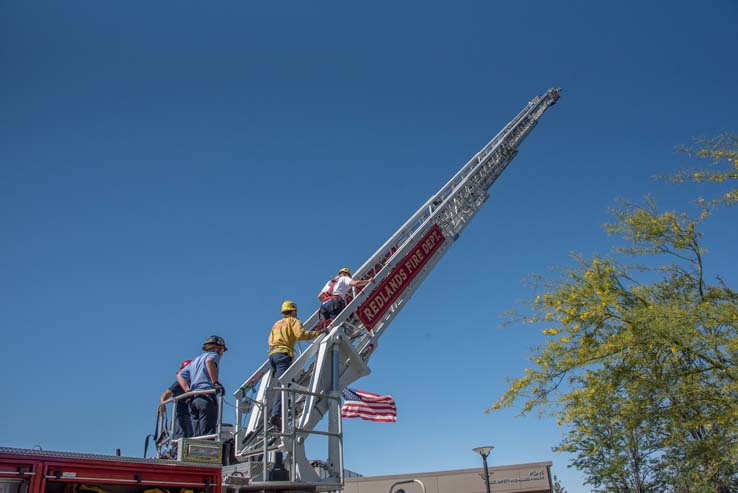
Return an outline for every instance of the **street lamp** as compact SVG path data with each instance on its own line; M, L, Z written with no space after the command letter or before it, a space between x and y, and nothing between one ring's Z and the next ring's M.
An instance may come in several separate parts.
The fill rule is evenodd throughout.
M473 448L473 451L481 455L482 459L483 459L486 490L486 493L490 493L489 473L488 468L487 458L491 452L494 448L494 446L485 446L481 447Z

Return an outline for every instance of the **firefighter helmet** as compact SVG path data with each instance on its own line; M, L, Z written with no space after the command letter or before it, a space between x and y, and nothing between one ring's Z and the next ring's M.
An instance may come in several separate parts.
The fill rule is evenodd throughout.
M222 346L227 352L227 347L225 342L223 338L219 336L214 335L207 338L203 343L202 349L205 350L207 346L211 346L213 345L218 346Z
M285 300L282 304L281 311L282 314L289 313L287 312L297 311L297 306L294 302L289 300Z
M345 267L341 269L340 269L338 273L339 275L343 273L347 274L350 277L352 277L352 274L350 270L346 267Z

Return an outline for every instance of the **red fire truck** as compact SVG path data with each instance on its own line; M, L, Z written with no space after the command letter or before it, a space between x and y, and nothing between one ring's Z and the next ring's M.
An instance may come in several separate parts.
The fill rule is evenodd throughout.
M0 448L0 493L220 493L221 481L221 464L205 464L155 459L147 459L25 449Z

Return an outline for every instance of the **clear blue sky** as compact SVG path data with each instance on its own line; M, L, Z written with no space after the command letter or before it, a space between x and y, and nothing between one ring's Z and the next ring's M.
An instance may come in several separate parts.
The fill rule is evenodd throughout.
M522 279L566 263L569 252L606 253L610 245L600 228L617 196L637 199L650 191L668 207L683 207L696 190L653 182L652 177L688 164L673 148L697 136L738 130L738 5L735 1L587 2L114 2L72 1L0 2L0 352L4 368L0 382L0 445L104 453L142 454L144 436L153 429L155 402L184 358L197 355L202 338L215 333L227 338L230 349L222 361L223 381L230 392L266 358L266 338L284 297L297 301L304 318L317 307L316 292L340 266L358 267L389 235L534 96L555 85L563 88L562 98L523 144L520 154L493 188L491 199L388 330L372 360L373 373L356 387L396 396L400 419L393 425L346 421L346 466L367 475L475 467L481 462L470 448L493 443L492 464L550 460L570 493L586 492L578 472L566 468L567 457L550 452L562 435L552 419L515 418L516 410L487 415L483 411L528 364L529 348L543 341L539 331L519 326L500 329L501 314L532 294ZM713 217L707 232L708 269L737 286L735 210Z

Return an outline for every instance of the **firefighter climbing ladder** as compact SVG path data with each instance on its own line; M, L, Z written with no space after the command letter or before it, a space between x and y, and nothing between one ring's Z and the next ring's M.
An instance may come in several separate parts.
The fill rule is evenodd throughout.
M294 361L278 382L272 382L268 360L261 365L234 394L237 404L235 451L240 462L259 461L275 450L287 453L286 465L291 483L343 483L342 438L340 411L340 395L342 390L361 377L370 373L368 362L388 326L489 197L488 190L516 155L518 147L536 125L542 114L559 99L561 89L553 88L535 98L416 212L355 272L354 279L376 279L356 293L327 331L312 342ZM306 455L305 440L311 433L328 436L328 460L323 464L328 477L320 477ZM277 392L282 392L288 405L282 405L282 430L268 430L267 413ZM319 322L317 310L303 324L309 329L314 328ZM328 414L328 431L319 431L314 428ZM261 476L251 477L255 481L268 482L265 466Z

